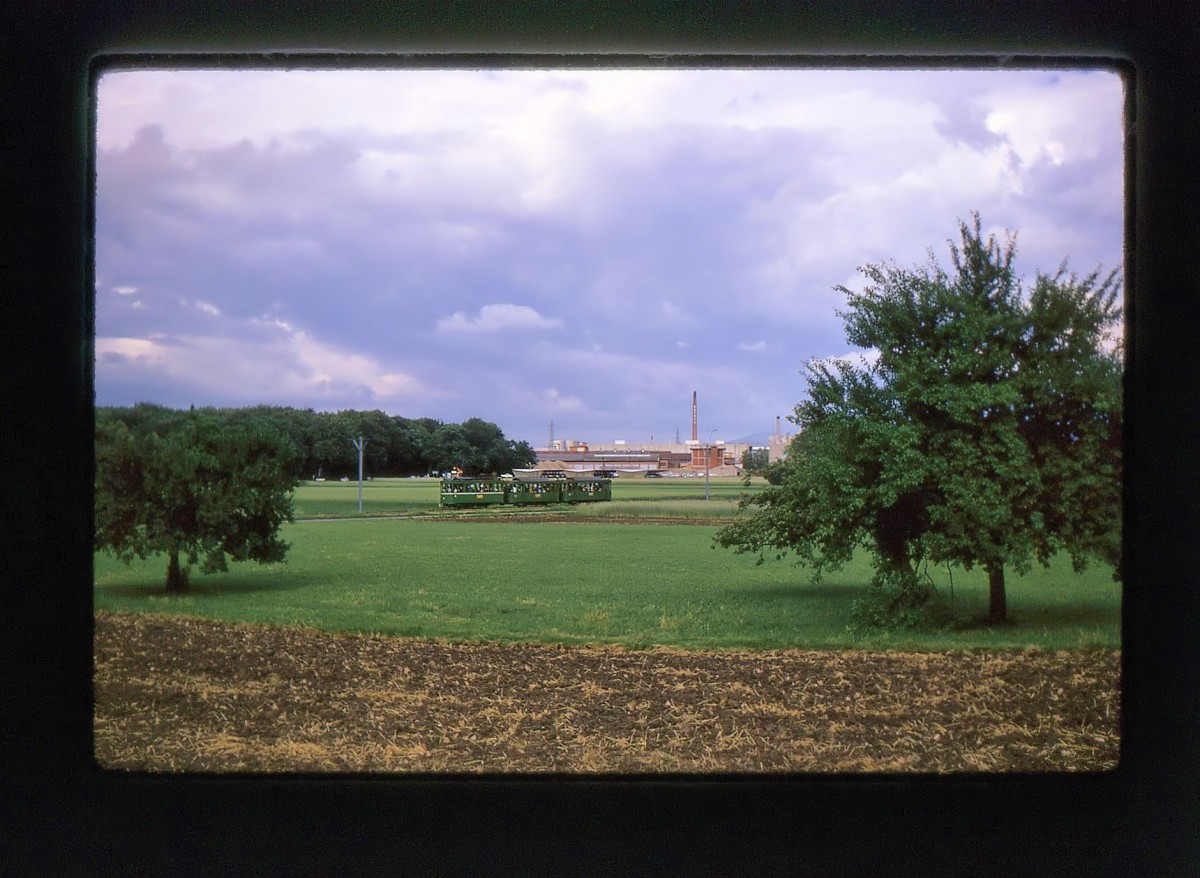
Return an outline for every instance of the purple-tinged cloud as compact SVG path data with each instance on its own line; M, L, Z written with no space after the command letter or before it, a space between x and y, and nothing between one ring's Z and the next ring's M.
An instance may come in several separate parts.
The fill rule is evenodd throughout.
M474 317L469 317L460 311L437 321L437 331L443 332L492 333L513 330L528 330L560 329L564 325L561 319L543 317L534 309L528 306L511 304L490 304L482 306Z
M929 248L943 261L958 221L978 209L988 230L1017 230L1019 272L1053 271L1065 257L1077 271L1117 267L1122 253L1122 85L1115 73L1078 71L547 70L543 71L134 71L106 73L98 87L96 254L97 400L100 405L146 399L171 405L267 402L322 408L373 407L415 417L493 419L511 436L540 443L550 420L578 439L669 435L690 421L691 390L700 394L702 419L731 437L762 430L803 396L803 363L846 351L837 285L855 288L864 262L922 263Z

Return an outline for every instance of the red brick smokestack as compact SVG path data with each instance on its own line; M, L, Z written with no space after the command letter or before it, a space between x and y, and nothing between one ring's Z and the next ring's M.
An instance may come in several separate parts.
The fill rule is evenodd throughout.
M693 391L692 410L692 431L691 438L694 443L698 440L697 400L697 394L695 390Z

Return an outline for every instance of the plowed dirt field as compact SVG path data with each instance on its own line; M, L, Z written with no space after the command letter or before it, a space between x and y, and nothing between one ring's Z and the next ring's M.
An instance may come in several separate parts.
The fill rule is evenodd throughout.
M1120 653L1112 650L979 652L951 654L843 651L705 652L541 645L455 644L160 616L98 613L95 624L95 752L100 765L112 769L154 771L515 772L904 772L1097 771L1115 767L1118 759Z

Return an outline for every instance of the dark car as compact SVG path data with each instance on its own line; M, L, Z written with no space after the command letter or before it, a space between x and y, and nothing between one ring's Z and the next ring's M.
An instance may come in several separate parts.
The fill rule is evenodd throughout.
M654 470L650 470L645 472L645 478L662 478L662 473L658 471Z
M600 478L617 478L617 473L613 470L599 469L592 472L593 477Z

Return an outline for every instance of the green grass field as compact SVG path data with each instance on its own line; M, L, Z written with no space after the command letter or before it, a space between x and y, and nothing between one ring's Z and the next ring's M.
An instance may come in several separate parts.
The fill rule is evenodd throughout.
M851 603L871 576L867 557L813 587L807 572L784 562L755 566L752 558L712 547L713 526L582 522L361 520L302 521L285 527L284 536L292 545L286 566L233 565L228 573L210 576L193 573L191 594L171 597L164 593L165 560L157 558L127 566L105 555L96 555L94 600L97 610L190 614L218 619L307 625L325 630L362 631L445 639L617 643L632 646L666 645L693 648L875 648L932 650L1037 646L1045 649L1120 645L1120 587L1102 566L1076 576L1066 561L1023 577L1009 574L1010 626L993 630L975 624L947 632L856 635L847 632ZM365 485L364 498L376 516L431 508L422 490L436 495L436 481ZM350 502L356 518L357 484L322 484L297 492L297 513L328 516ZM953 579L954 609L964 621L984 615L987 583L980 573L955 572ZM701 499L647 494L647 505L706 503ZM939 586L950 594L945 569L933 575ZM663 492L692 490L696 485L662 485Z
M732 516L739 496L759 490L764 483L757 479L749 489L737 478L710 479L709 500L705 499L704 478L665 478L657 480L623 476L613 481L613 501L560 509L590 516L621 517L726 518ZM425 478L411 479L382 479L364 482L362 491L363 517L373 517L429 513L438 510L440 495L440 480ZM294 494L294 511L297 519L358 516L358 482L302 482Z
M429 511L437 507L439 502L439 483L437 479L422 478L418 479L382 479L363 482L363 516L381 516L404 515ZM293 495L294 515L298 519L358 516L358 482L319 482L305 481L301 483Z

